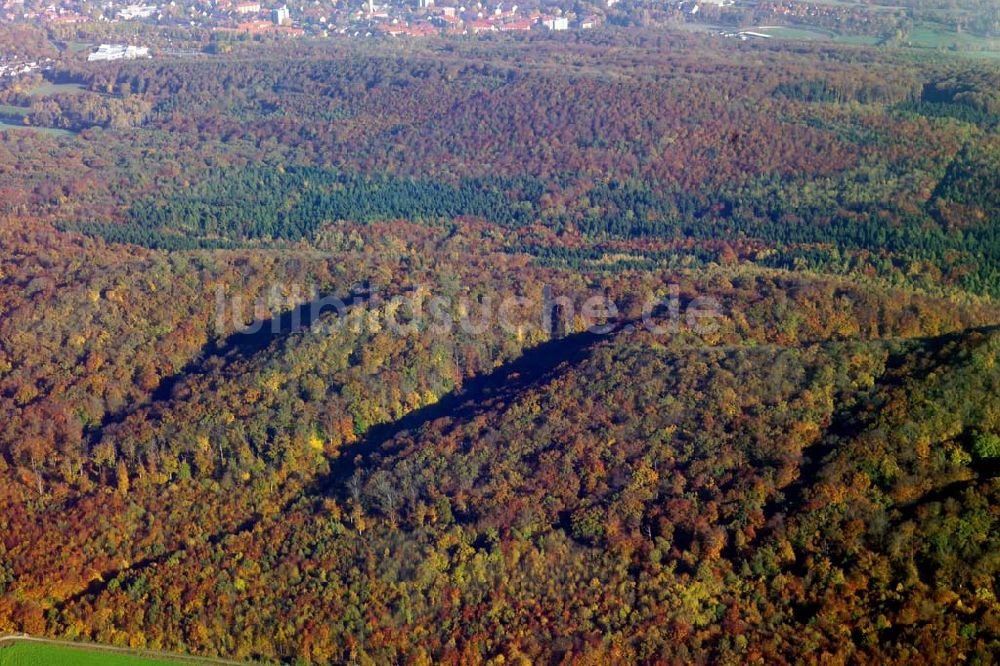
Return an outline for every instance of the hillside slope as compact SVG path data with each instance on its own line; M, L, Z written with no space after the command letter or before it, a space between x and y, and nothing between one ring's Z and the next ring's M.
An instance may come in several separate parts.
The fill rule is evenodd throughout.
M620 334L525 387L421 420L374 446L346 479L235 536L183 551L63 607L56 624L78 627L105 641L124 631L153 642L246 657L325 660L479 659L524 655L536 659L668 659L782 663L831 659L945 663L954 653L984 664L997 647L996 561L1000 484L996 479L1000 333L976 330L943 337L903 341L827 343L796 348L653 346L639 334Z

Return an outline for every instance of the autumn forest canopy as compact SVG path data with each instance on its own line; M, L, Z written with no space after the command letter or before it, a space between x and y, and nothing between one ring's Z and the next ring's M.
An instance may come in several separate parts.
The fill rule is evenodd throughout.
M846 44L733 40L679 31L610 29L469 39L236 42L219 54L96 63L65 59L32 79L0 79L0 627L1 632L247 661L322 663L993 663L1000 651L1000 71L994 61ZM398 299L435 299L439 319L480 325L442 327L400 310ZM321 297L342 301L289 325ZM595 333L580 304L603 303ZM685 313L712 304L711 325Z

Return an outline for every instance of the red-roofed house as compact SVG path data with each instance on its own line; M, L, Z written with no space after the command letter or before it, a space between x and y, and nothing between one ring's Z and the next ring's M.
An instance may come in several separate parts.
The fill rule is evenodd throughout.
M500 31L508 32L509 31L524 31L531 30L532 26L532 22L527 19L517 19L519 20L509 21L499 25L498 27Z
M496 27L491 21L480 19L468 21L468 30L474 34L481 32L490 32L496 30Z

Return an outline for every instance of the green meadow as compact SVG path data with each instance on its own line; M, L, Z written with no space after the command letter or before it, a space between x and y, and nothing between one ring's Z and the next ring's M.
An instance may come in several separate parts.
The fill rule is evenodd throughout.
M78 648L19 640L14 642L0 645L0 666L176 666L180 664L193 662L185 660L172 660L161 658L149 658L127 653L114 652L83 646Z

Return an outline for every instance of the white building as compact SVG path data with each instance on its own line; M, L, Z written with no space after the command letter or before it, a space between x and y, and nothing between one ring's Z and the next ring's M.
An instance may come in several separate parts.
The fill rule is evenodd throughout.
M118 44L101 44L96 52L89 54L87 62L123 60L127 60L150 57L148 47L138 47L130 45Z
M118 17L124 20L129 20L149 18L156 11L157 7L152 5L140 5L136 4L127 6L118 12Z
M553 17L543 21L543 25L550 30L557 31L568 30L568 19L563 17Z
M290 22L290 14L286 5L272 10L272 16L273 22L277 25L284 25Z
M261 6L259 2L247 1L238 3L235 7L236 13L241 15L250 14L259 14L261 10Z

